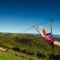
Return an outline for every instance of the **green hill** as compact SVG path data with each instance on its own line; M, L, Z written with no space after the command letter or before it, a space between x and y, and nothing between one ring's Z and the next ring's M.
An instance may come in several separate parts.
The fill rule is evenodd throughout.
M13 54L5 52L0 51L0 60L25 60L23 58L16 56Z
M11 60L13 59L14 60L14 57L13 56L18 56L16 57L16 60L18 59L20 59L20 60L22 59L22 60L25 60L26 59L26 60L39 60L39 59L45 59L46 60L46 59L58 59L59 60L60 58L58 56L60 56L60 48L56 46L54 47L54 49L52 50L52 47L46 41L44 41L44 39L41 37L40 36L31 35L31 34L16 34L15 32L14 34L0 34L0 46L5 47L6 49L13 50L13 52L11 51L11 53L6 53L6 56L9 59L9 58L13 58ZM1 59L3 59L2 57L4 56L5 57L4 55L5 55L5 52L1 52L1 55L0 56L1 56ZM60 39L55 39L55 40L60 40ZM8 57L11 56L11 57ZM11 53L13 53L11 54ZM4 54L2 55L2 54ZM10 55L8 56L8 55ZM54 50L54 51L53 50ZM17 52L18 52L18 53Z

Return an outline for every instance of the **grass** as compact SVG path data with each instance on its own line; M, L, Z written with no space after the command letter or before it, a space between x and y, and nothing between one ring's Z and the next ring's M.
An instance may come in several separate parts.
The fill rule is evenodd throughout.
M9 52L4 52L0 51L0 60L42 60L37 58L37 57L26 54L19 52L21 53L13 51L10 50ZM20 55L17 55L18 54Z
M4 52L0 51L0 60L25 60L23 58L16 56L13 54L6 52Z

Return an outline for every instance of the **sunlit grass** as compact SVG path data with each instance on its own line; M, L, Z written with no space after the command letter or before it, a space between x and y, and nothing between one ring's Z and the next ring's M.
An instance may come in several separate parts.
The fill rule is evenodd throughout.
M23 58L16 56L13 54L6 52L4 52L0 51L0 60L23 60Z
M13 51L5 52L0 51L0 60L41 60L36 57L26 54ZM18 54L18 55L17 56L17 54Z

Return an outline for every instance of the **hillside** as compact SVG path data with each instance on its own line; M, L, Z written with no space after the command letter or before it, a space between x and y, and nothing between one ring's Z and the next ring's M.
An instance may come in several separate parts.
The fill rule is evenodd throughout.
M16 58L16 60L19 58L21 60L21 58L24 58L24 60L26 59L26 60L31 59L31 60L35 60L37 56L37 58L39 58L37 59L38 60L38 59L45 59L46 60L46 59L58 59L58 60L60 59L58 56L60 56L60 47L55 46L54 49L52 49L52 47L46 41L44 41L44 39L42 37L39 36L31 35L31 34L16 34L16 33L15 34L11 34L11 33L10 34L0 34L0 46L5 47L7 49L15 51L15 52L12 52L13 55L11 55L12 56L12 59L11 60L13 59L14 60L13 57L15 55L15 56L18 56L18 58ZM6 53L7 56L10 55L11 52L10 53ZM3 57L5 53L3 52L1 53L1 55L2 55L2 53L3 53ZM60 39L55 39L55 40L60 40ZM10 58L10 57L7 57L7 58ZM18 52L17 54L16 52ZM29 56L29 58L27 58ZM53 51L53 50L55 50ZM24 55L22 56L22 55ZM34 56L32 57L32 56ZM8 54L8 55L7 55ZM26 55L25 54L26 54ZM1 56L2 57L2 56ZM31 58L30 57L31 57ZM34 58L33 58L34 57Z

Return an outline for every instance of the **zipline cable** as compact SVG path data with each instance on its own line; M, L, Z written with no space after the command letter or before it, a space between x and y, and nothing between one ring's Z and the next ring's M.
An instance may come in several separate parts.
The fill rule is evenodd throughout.
M20 32L22 32L22 33L33 29L33 27L31 27L26 29ZM36 25L34 26L43 25L45 24L50 22L49 21L46 21L44 22Z
M49 18L48 20L42 21L42 22L35 25L36 26L40 25L44 25L46 21L47 24L47 21L51 20ZM51 18L54 20L57 20L55 19L60 18L60 14L57 15ZM21 33L28 31L32 29L32 27L26 29L20 32L23 32Z
M14 26L8 31L11 31L17 26L24 21L24 17L22 20L18 22L15 26Z
M19 22L8 31L11 31L16 27L22 22L25 20L23 19ZM53 21L54 20L60 17L60 14L55 15L57 16L52 17ZM27 31L28 31L32 29L32 27L28 28L20 32ZM42 21L42 22L35 25L36 26L40 25L40 24L45 22L46 21L50 20L49 18L48 20Z

